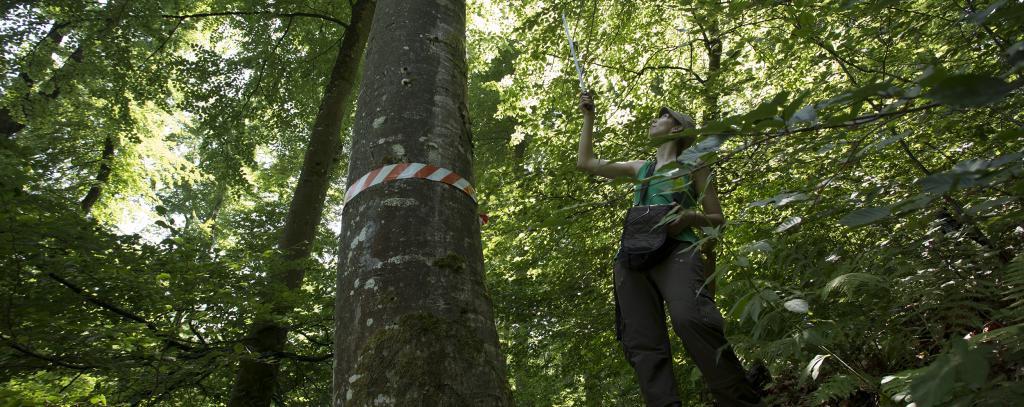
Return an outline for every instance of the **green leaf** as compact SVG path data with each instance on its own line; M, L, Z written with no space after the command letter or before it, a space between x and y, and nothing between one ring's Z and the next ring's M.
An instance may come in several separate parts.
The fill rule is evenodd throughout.
M796 216L787 219L777 226L775 230L776 233L782 232L787 230L801 223L802 217Z
M808 98L811 93L810 89L802 92L787 105L782 111L782 117L788 119L792 117L794 113L803 106L804 101Z
M953 387L956 376L956 364L952 357L947 354L942 354L919 376L913 380L910 386L910 393L914 401L918 407L928 407L937 406L948 398Z
M880 150L888 146L905 138L912 133L908 130L903 132L892 135L876 143L871 146L874 150Z
M932 174L918 180L917 182L921 187L923 192L931 194L942 194L947 192L956 187L958 183L959 177L946 173L935 173L937 174Z
M786 310L796 313L805 314L809 312L809 305L806 300L800 299L791 299L793 300L786 301L783 305Z
M988 6L985 10L981 10L970 14L966 17L966 21L976 25L980 25L984 24L986 19L987 19L997 11L1001 7L1006 4L1007 0L997 0Z
M801 192L784 192L786 193L781 193L769 199L756 201L749 203L747 207L755 207L764 206L769 204L773 204L780 207L790 203L805 200L809 198L808 195Z
M854 393L859 389L859 382L857 378L846 375L837 375L830 377L815 390L810 396L813 401L818 405L822 403L826 403L833 400L844 400Z
M1016 199L1012 197L999 197L983 201L977 204L971 206L965 210L965 213L970 216L974 216L985 215L988 210L999 207L1014 202Z
M893 87L891 83L887 82L879 82L865 85L850 92L851 94L851 102L861 101L874 96L890 96L893 92Z
M858 209L848 214L839 220L839 223L851 227L857 227L873 223L883 219L891 215L890 207L869 207Z
M749 318L755 322L759 320L761 311L763 304L764 299L759 295L753 295L750 299L746 304L740 317L741 321Z
M741 253L764 252L769 252L772 250L772 246L766 241L760 240L747 245L740 248L739 251Z
M973 389L977 389L984 385L988 376L989 366L983 347L970 348L966 340L954 336L953 341L953 353L955 357L959 362L958 375L967 385Z
M804 377L808 376L816 380L820 372L820 369L825 359L829 357L829 355L822 355L818 354L808 364L804 370Z
M682 164L696 165L698 162L701 156L717 151L725 141L725 136L713 135L705 138L685 150L678 156L677 161Z
M934 194L922 193L910 197L892 206L893 213L901 213L924 208L928 206L936 197Z
M981 106L1001 100L1011 91L1011 87L1004 81L998 78L977 74L963 74L961 75L952 75L940 81L926 94L927 98L946 105L957 107L972 107Z
M787 102L790 92L786 91L782 91L777 94L770 100L766 101L753 110L743 116L744 121L752 123L773 117L777 115L782 104Z
M945 69L941 66L935 65L931 65L924 69L922 73L915 81L924 87L932 87L944 80L948 75Z
M810 126L817 124L818 118L817 110L813 104L804 107L797 111L786 121L789 126L794 126L798 124L806 124Z
M1011 64L1013 72L1024 67L1024 41L1020 41L1007 48L1006 52L1007 56L1007 61Z
M824 344L826 340L822 333L822 328L815 326L811 326L811 327L800 332L798 336L799 340L807 344L815 346L820 346Z
M737 265L741 267L749 267L750 265L749 259L745 256L741 255L737 256L734 262Z

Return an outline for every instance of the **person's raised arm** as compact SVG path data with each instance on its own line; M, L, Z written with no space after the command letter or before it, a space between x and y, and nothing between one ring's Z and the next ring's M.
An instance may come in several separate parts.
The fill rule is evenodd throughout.
M580 170L592 174L608 178L635 177L643 161L613 162L596 158L593 152L593 128L596 106L589 94L583 93L580 98L579 109L583 115L583 120L576 167Z

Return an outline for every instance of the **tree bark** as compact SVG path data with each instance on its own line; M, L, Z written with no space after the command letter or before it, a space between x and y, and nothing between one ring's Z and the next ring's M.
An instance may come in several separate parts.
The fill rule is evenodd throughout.
M706 79L703 83L703 99L705 109L703 117L704 122L719 120L721 115L719 79L721 75L721 61L723 53L723 42L718 23L717 17L712 17L712 21L702 34L704 46L708 54L708 70L706 74ZM705 269L705 274L709 277L715 273L717 268L717 249L718 239L710 239L701 248ZM713 296L718 286L714 280L707 285Z
M704 86L703 98L705 107L704 118L705 122L719 119L721 111L719 100L719 86L718 82L721 71L721 61L723 49L723 43L718 25L717 18L712 17L713 20L702 34L704 46L708 54L708 69Z
M298 290L301 286L305 271L303 261L308 259L317 228L320 223L331 174L335 168L341 151L341 126L350 109L356 74L364 51L375 6L375 0L359 0L353 5L351 22L345 33L310 136L301 171L277 247L284 262L284 267L272 270L268 275L272 284L290 291ZM276 356L282 354L287 337L288 327L281 323L282 317L292 310L280 300L280 290L276 295L272 289L259 300L271 305L270 315L258 315L250 326L244 343L250 356L241 360L229 401L229 406L269 406L275 390L279 366Z
M98 200L104 185L109 179L111 172L111 168L110 164L114 154L115 147L113 137L108 135L104 141L104 147L101 156L101 164L94 183L80 203L82 209L85 214L89 214L93 206Z
M448 185L423 179L404 179L385 182L363 191L343 207L335 317L335 356L333 393L334 406L394 405L507 406L511 403L503 357L499 350L492 308L484 283L482 250L476 203L466 194ZM416 162L447 168L472 182L472 142L466 102L465 0L380 0L370 36L359 100L348 177L348 185L370 171L391 163Z

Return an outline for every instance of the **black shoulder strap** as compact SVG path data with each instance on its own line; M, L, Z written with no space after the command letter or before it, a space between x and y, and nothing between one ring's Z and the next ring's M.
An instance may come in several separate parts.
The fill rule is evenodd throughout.
M642 204L646 197L650 182L649 178L654 174L655 169L656 161L648 161L649 165L648 164L645 173L640 175L643 180L639 193L639 199L640 199L638 204Z
M654 174L657 161L648 161L651 163L640 177L645 180L642 184L639 192L640 202L642 202L646 197L650 182L649 178ZM688 176L690 180L689 185L690 192L694 199L698 196L697 192L696 183L691 172ZM672 201L680 205L683 204L683 191L677 191L672 194Z

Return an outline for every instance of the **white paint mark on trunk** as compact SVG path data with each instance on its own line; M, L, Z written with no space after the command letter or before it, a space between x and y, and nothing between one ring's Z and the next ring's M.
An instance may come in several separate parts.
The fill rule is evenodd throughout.
M376 226L371 223L367 223L360 231L360 232L352 241L350 245L350 251L349 255L351 256L355 251L356 246L363 242L367 240L374 234L376 230Z
M424 256L418 255L399 255L390 258L384 262L394 264L400 264L414 261L424 263L430 263L431 259Z
M411 207L417 205L417 201L412 198L390 198L383 201L382 204L383 206L394 207Z

